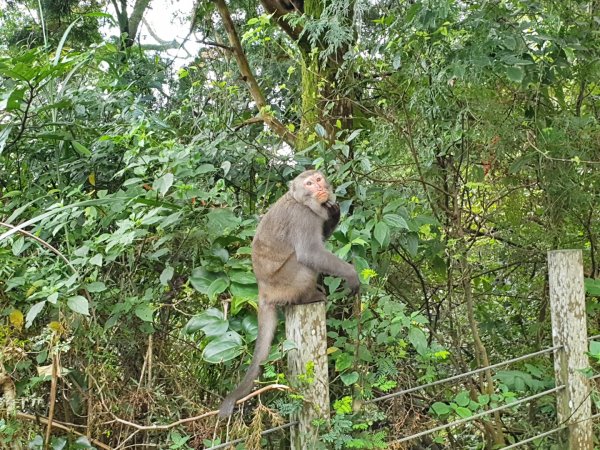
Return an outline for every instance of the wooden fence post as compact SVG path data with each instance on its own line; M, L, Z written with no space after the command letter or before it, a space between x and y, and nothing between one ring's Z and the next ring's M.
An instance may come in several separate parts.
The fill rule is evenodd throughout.
M590 388L589 381L580 371L589 367L589 361L586 352L588 348L585 298L583 274L582 250L561 250L548 252L549 289L551 308L552 332L554 346L562 346L554 354L554 362L556 385L565 385L565 388L557 393L557 401L558 423L568 425L568 450L593 450L591 411Z
M286 335L287 339L295 342L298 348L290 351L288 355L288 365L289 381L299 392L304 398L304 403L302 408L295 419L299 421L299 425L291 428L291 450L305 450L314 448L318 437L318 428L312 425L312 421L316 419L329 419L329 391L327 349L326 306L324 302L314 304L290 306L285 309L286 321Z

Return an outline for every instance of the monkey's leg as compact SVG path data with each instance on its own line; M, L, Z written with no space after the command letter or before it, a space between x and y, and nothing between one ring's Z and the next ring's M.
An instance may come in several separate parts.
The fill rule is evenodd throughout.
M302 304L308 304L320 302L325 302L327 299L325 293L315 288L314 290L303 295L290 303L295 305Z

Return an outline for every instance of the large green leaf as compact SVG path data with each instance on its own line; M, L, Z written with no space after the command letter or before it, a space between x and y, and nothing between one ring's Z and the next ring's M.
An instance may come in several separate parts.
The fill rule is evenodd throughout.
M448 404L440 402L434 402L431 406L431 408L434 412L436 414L439 416L443 416L449 414L452 410Z
M88 300L84 297L80 295L70 297L67 301L67 306L75 312L85 315L89 315L89 307Z
M33 321L39 314L43 309L46 303L46 301L44 300L33 305L28 312L26 316L26 325L25 323L26 329L30 327Z
M238 227L241 221L241 219L233 213L233 211L227 208L222 208L218 209L214 209L207 214L208 223L208 227L212 232L220 235L231 231Z
M237 271L232 271L228 273L230 280L233 282L241 284L256 284L256 279L253 273L248 271L241 271L235 270Z
M408 337L410 342L414 346L418 353L422 355L426 353L427 349L427 337L423 331L419 328L414 326L409 329L409 333Z
M202 354L202 358L209 363L220 363L231 360L241 354L244 350L243 340L239 334L233 331L230 331L208 343Z
M374 237L383 248L389 241L389 229L388 225L384 222L378 222L375 226L374 233Z
M187 333L193 333L199 331L203 331L208 336L219 336L223 334L229 329L229 323L224 318L222 311L215 308L210 308L202 313L191 318L184 328Z
M211 272L202 267L198 267L193 270L190 278L190 282L195 289L199 292L203 294L208 295L209 289L212 283L220 277L225 275Z
M134 311L135 315L143 321L149 323L153 322L154 310L151 304L145 303L137 305Z

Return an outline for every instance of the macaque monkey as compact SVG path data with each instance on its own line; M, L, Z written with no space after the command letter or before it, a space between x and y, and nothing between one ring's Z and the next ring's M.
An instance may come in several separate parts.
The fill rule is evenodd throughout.
M237 401L251 391L255 379L259 376L261 363L267 358L277 325L277 306L312 303L326 300L326 296L317 286L317 279L320 273L344 278L353 295L359 292L360 282L355 268L326 249L323 240L331 235L339 220L340 211L328 182L319 171L309 170L302 173L291 182L290 189L270 209L259 223L252 244L252 263L258 286L259 303L258 308L258 334L252 360L247 372L238 387L225 398L220 407L219 417L230 417Z

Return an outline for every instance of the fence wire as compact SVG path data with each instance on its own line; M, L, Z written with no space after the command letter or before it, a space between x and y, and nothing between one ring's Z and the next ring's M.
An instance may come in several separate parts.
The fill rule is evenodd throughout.
M469 417L455 421L427 430L393 441L389 444L395 444L404 442L439 431L455 426L473 421L474 420L491 414L497 412L514 407L532 400L554 393L566 387L562 385L525 398L513 402L502 406L490 409L481 413L475 414Z
M489 370L495 369L503 366L544 354L549 353L561 348L563 346L555 346L536 352L532 353L508 360L492 365L481 368L468 372L460 374L426 384L417 386L369 400L365 400L365 403L374 403L410 393L419 390L457 380Z
M233 445L243 442L249 438L247 437L241 438L231 441L216 445L217 446L207 447L206 450L213 450L222 449L227 447ZM265 431L261 432L261 436L267 435L276 431L282 430L298 424L300 422L296 421L295 422L291 422L280 426L265 430Z
M423 389L457 380L508 365L517 362L538 356L553 352L563 347L561 346L556 346L521 356L492 365L484 367L436 381L430 383L409 388L373 399L367 400L363 403L374 403L410 393ZM566 386L562 385L500 407L494 408L472 416L427 430L393 441L388 444L395 444L404 442L458 425L513 407L555 392ZM503 448L502 450L508 450L533 441L553 434L566 428L566 424L551 430ZM246 441L246 437L209 447L205 450L217 450ZM276 427L261 432L261 437L277 431L287 429L299 423L295 421ZM588 341L600 338L600 335L588 337ZM600 417L600 413L592 416L587 420L592 420ZM590 378L591 381L600 378L600 374Z
M546 437L560 431L565 430L568 426L568 424L563 424L563 425L548 431L518 442L502 448L501 450L507 450L517 448L522 445L544 437ZM580 423L589 420L594 420L600 417L600 413L593 415L587 419L576 422L576 423Z

